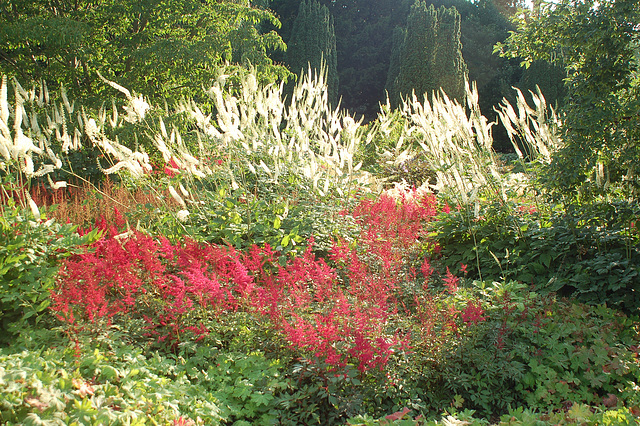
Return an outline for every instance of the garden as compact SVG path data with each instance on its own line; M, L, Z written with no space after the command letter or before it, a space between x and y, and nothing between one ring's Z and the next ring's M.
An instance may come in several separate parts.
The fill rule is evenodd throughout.
M640 90L640 7L629 0L568 0L525 2L518 0L148 0L0 1L0 425L450 425L640 425Z
M330 105L322 73L307 72L287 100L281 85L259 83L253 70L224 69L202 97L150 105L146 98L101 76L101 83L113 91L113 104L95 109L76 104L63 89L50 92L45 84L28 89L3 77L0 93L0 141L2 192L0 262L1 287L0 412L1 424L50 425L205 425L223 424L474 425L637 424L640 417L639 300L640 206L624 188L583 201L559 197L545 184L551 159L562 147L561 122L540 93L517 93L515 106L504 100L499 117L511 134L516 154L502 156L492 150L492 125L480 112L476 87L467 84L466 105L450 99L443 93L428 102L408 96L396 110L382 104L378 119L367 124ZM607 177L595 171L593 187L606 185Z

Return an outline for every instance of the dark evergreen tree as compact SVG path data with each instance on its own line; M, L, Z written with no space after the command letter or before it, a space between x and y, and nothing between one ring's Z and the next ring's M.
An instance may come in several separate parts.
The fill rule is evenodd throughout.
M467 68L462 57L460 38L460 16L455 8L448 9L443 6L437 9L423 1L416 0L408 16L406 31L403 43L395 47L401 51L399 55L401 59L398 75L387 88L393 103L398 103L401 96L406 96L415 91L418 96L429 95L442 89L450 97L462 101L464 97L464 83L467 77ZM392 56L398 54L397 50Z
M335 26L339 83L339 95L342 101L341 105L352 113L364 115L366 120L375 119L379 110L379 103L386 99L384 90L388 72L394 28L405 25L407 15L413 0L317 0L328 8L334 18ZM277 30L284 40L291 40L293 23L301 0L273 0L270 5L274 13L282 23L282 28ZM284 61L286 57L274 51L272 59Z
M463 58L460 27L461 25L461 18L456 8L446 8L442 7L438 9L437 22L435 58L432 71L436 77L436 86L439 86L450 97L458 100L463 101L465 97L465 82L468 77L468 71L467 66Z
M294 22L288 46L287 61L292 72L299 75L307 71L309 67L319 73L323 62L327 72L327 82L329 98L329 103L336 105L338 94L338 82L336 40L333 18L326 6L320 4L315 0L303 0L300 4L297 16Z
M402 27L396 27L393 34L392 43L392 48L389 67L388 70L387 81L385 85L385 90L390 97L389 91L393 89L393 85L399 75L402 63L402 48L406 34L406 29Z
M385 89L390 87L388 80L394 81L399 72L399 63L394 64L394 58L399 59L402 53L393 47L394 43L398 48L402 45L403 37L398 44L396 38L400 33L398 28L406 29L407 18L414 0L317 0L328 8L335 20L336 45L338 57L339 95L342 99L341 105L353 113L363 114L367 120L375 119L379 110L379 103L386 99ZM513 27L509 20L496 7L493 0L424 0L427 6L431 4L437 9L443 6L447 8L455 7L461 16L460 38L464 60L468 67L468 79L477 83L481 110L491 120L495 119L494 107L505 97L514 96L512 86L518 85L522 74L518 61L509 60L493 53L493 46L507 38ZM301 0L272 0L271 7L283 26L277 30L283 40L290 40L293 25ZM511 145L506 135L496 128L494 132L499 150L510 149ZM285 61L285 56L276 51L270 56L276 61Z
M352 112L364 115L366 119L375 119L379 110L379 103L384 101L385 97L384 87L386 82L391 57L393 33L395 28L404 24L413 0L339 0L333 1L321 0L327 4L335 17L340 81L340 94L343 98L343 105Z

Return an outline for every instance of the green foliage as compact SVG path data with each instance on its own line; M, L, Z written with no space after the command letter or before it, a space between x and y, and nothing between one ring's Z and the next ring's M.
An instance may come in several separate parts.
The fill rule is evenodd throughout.
M431 165L423 155L418 155L399 164L384 165L379 173L381 177L386 179L387 182L404 182L411 187L419 187L424 184L436 185L436 174Z
M583 302L595 305L605 303L635 314L640 305L637 285L640 274L640 241L636 226L638 214L636 203L619 202L595 205L588 209L583 206L575 211L546 213L538 210L535 204L481 204L477 212L470 208L463 208L441 216L434 226L441 249L444 264L453 267L461 263L469 265L470 276L493 280L502 278L515 279L532 284L542 291L553 291L572 296Z
M518 28L507 40L505 45L499 44L495 48L506 56L521 58L526 66L537 60L549 61L564 67L567 75L566 86L569 98L563 109L564 113L562 130L565 147L557 153L547 175L546 186L562 196L587 200L621 186L627 196L637 199L639 191L637 174L639 153L638 112L640 108L639 97L637 47L640 11L636 2L615 0L599 2L591 0L577 2L565 0L541 5L530 14L520 17L517 22Z
M631 409L625 408L609 409L598 407L589 406L585 404L574 403L565 410L559 411L540 411L525 409L521 407L516 409L512 409L509 413L502 416L498 424L501 426L512 426L529 425L542 426L562 424L571 425L597 424L600 425L632 425L637 423L637 416Z
M150 420L160 423L168 424L180 418L193 420L200 419L198 424L219 424L221 419L218 406L210 392L195 380L191 382L182 366L173 360L157 355L147 358L139 350L118 346L109 351L96 349L85 354L79 359L74 359L72 350L53 349L12 354L5 352L0 355L0 380L3 384L0 418L4 424L40 424L47 421L59 424L144 424Z
M378 111L380 102L384 102L385 96L384 90L392 49L392 35L396 27L404 25L412 0L357 0L339 1L321 0L329 9L335 19L336 43L338 54L338 71L340 79L339 95L341 99L341 105L359 116L364 115L366 120L374 119Z
M395 96L395 83L401 71L403 62L402 50L407 34L407 28L399 26L394 29L392 37L392 46L390 58L390 62L385 86L385 90L387 97L391 97Z
M563 408L568 402L595 405L611 394L620 399L636 381L640 368L636 354L637 332L633 328L634 321L615 311L603 306L591 307L540 295L526 290L527 286L514 282L488 284L476 282L469 289L458 292L449 302L467 304L477 298L482 307L482 320L459 322L453 334L430 349L426 343L415 355L403 384L414 387L414 391L430 407L444 407L450 403L456 407L476 410L483 417L490 417L508 412L510 408L524 405L541 411Z
M301 197L292 199L281 198L277 200L253 199L245 201L239 201L232 205L229 198L225 203L225 207L231 207L228 212L223 211L214 213L213 218L204 216L199 222L205 227L203 235L207 235L207 241L228 243L238 248L246 248L254 244L262 245L267 244L284 254L299 254L304 250L304 246L296 247L313 236L319 244L317 248L327 253L337 235L342 234L337 232L341 227L339 222L338 207L305 199Z
M326 254L338 236L351 240L354 231L348 217L340 213L347 207L334 200L339 199L338 194L328 194L323 198L313 192L308 183L292 174L283 180L289 185L274 185L265 172L257 172L253 185L248 182L236 190L221 188L219 190L203 189L198 190L198 199L201 204L196 208L192 208L188 217L182 219L169 209L152 217L145 217L146 209L141 209L139 213L132 215L131 222L138 222L151 232L158 232L176 239L185 233L198 240L216 244L229 245L244 251L254 245L262 246L268 244L284 256L300 254L304 251L308 240L313 236L315 252Z
M295 385L282 398L281 424L287 425L308 424L335 425L343 424L346 419L353 416L362 411L364 402L363 398L366 387L360 380L362 375L354 365L347 365L338 369L324 363L319 359L310 359L300 358L291 365L288 375Z
M0 420L4 424L30 424L38 420L85 424L144 424L150 420L159 424L244 424L273 425L280 415L284 400L283 394L291 389L291 383L284 373L283 365L276 359L267 359L263 353L246 347L242 354L228 349L223 351L205 342L195 345L193 341L183 344L175 355L166 355L156 352L145 353L135 346L124 344L130 337L113 326L106 334L85 334L75 349L54 348L15 353L5 350L0 353ZM178 423L181 419L192 423Z
M336 106L339 80L337 69L337 63L336 40L334 26L334 20L326 6L322 5L315 0L303 0L300 5L288 44L287 55L287 62L292 72L297 75L304 74L309 68L317 74L321 72L322 68L326 67L327 90L330 104Z
M615 395L623 389L628 381L634 381L638 373L638 364L633 353L628 349L638 337L627 332L627 319L602 306L590 309L582 305L575 304L556 310L544 310L545 316L540 312L527 314L538 315L539 325L522 332L531 345L533 350L520 352L521 360L528 365L527 372L516 388L524 396L529 407L543 409L553 406L558 407L567 401L596 405L609 395Z
M227 61L244 67L250 63L258 67L261 78L270 81L288 74L284 67L273 64L267 56L268 49L284 49L284 44L276 32L261 33L257 28L262 21L268 21L277 26L278 20L266 10L250 6L248 2L183 0L169 2L164 0L130 1L64 1L53 4L43 1L11 0L0 5L0 72L14 76L25 82L36 82L43 79L52 87L63 84L79 97L102 101L100 96L103 92L97 82L96 71L123 84L153 97L169 95L192 94L215 77L216 68Z
M397 76L390 75L387 81L394 82L387 89L390 93L390 97L396 105L402 97L409 96L414 90L421 100L424 95L427 100L441 89L450 97L462 102L465 96L465 82L468 73L466 65L462 57L462 46L460 42L460 15L455 8L448 9L444 7L436 9L431 4L428 8L425 2L417 1L412 7L408 17L405 37L401 45L394 46L402 53L392 53L392 57L401 59L399 68L395 63L390 66L390 72L398 72Z
M335 21L336 44L338 56L338 70L340 82L339 95L342 99L341 105L352 112L364 115L366 122L375 119L381 102L386 100L385 88L389 89L399 71L397 58L400 54L400 46L404 36L400 36L400 43L396 40L405 25L413 0L320 0L329 10ZM504 41L513 27L507 18L500 13L491 0L470 2L465 0L429 0L426 5L433 4L436 9L442 6L448 8L455 7L461 15L460 36L463 57L469 68L469 80L477 83L480 94L481 107L484 114L491 119L495 118L493 108L503 97L511 94L511 87L518 83L521 73L516 62L492 54L493 44ZM273 0L271 6L284 25L278 31L284 40L290 40L292 27L300 2L296 0ZM507 149L511 146L503 136L500 141L500 149ZM281 55L276 52L274 60L282 60Z
M36 324L46 316L50 302L49 293L53 290L60 260L79 251L80 246L94 242L100 234L97 230L81 236L75 232L76 227L69 224L59 224L51 221L36 220L30 212L16 206L10 199L8 205L2 205L0 220L0 311L1 331L0 344L4 345L10 343L20 333L28 331L27 326Z
M514 268L511 262L518 261L519 256L526 253L527 246L523 232L529 225L524 217L515 213L517 207L513 204L505 205L499 202L488 204L478 204L478 211L472 206L457 206L448 213L440 215L437 221L433 223L433 229L437 234L436 239L441 248L442 260L448 267L455 267L460 264L469 265L470 278L491 279L496 280L503 276L510 277L514 272ZM497 262L494 256L502 260ZM524 266L529 262L523 262ZM521 275L516 278L522 279Z
M226 423L267 425L275 423L281 415L280 408L286 399L285 391L290 388L290 381L284 374L283 367L278 360L268 360L261 352L239 353L221 353L199 344L193 351L184 351L179 354L179 358L188 378L192 383L198 383L214 397L220 409L220 415Z

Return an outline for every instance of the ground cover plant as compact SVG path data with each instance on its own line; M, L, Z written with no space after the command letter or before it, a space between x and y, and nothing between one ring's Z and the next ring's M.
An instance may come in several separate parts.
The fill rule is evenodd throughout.
M640 414L637 303L637 210L632 202L610 203L577 213L569 204L552 204L537 183L535 163L547 161L558 141L552 120L530 140L521 136L517 165L502 164L491 148L491 126L477 108L477 90L468 85L466 107L442 94L423 104L412 96L396 112L383 107L378 122L366 127L328 104L323 77L310 73L298 83L288 104L282 98L282 86L260 86L251 72L221 73L208 94L216 110L210 114L193 99L159 107L107 79L102 82L127 100L127 109L78 110L62 91L45 101L45 88L26 90L15 83L10 103L6 77L0 93L0 143L3 209L1 262L4 345L0 351L0 420L14 424L635 424ZM72 154L83 145L95 150L98 168L114 179L105 182L81 173ZM538 93L538 110L516 106L530 115L514 119L514 134L540 119L544 99ZM407 164L428 164L419 188L401 182ZM383 179L376 170L394 170Z

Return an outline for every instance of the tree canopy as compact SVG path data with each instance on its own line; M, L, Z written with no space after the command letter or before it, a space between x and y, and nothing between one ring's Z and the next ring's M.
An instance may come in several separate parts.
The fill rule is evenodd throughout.
M250 63L256 67L262 78L270 80L287 75L287 70L282 66L274 65L268 55L269 49L284 49L284 42L274 30L263 34L259 29L259 23L266 21L277 27L280 23L269 11L250 5L248 1L224 0L56 0L8 0L0 3L0 73L18 77L21 81L44 80L50 84L64 84L77 95L99 95L101 85L95 85L97 71L121 84L150 96L183 93L208 83L221 63L227 62L243 65Z
M612 184L621 184L634 198L640 196L640 181L637 174L640 169L640 86L638 72L640 21L640 3L627 0L563 0L558 2L538 4L532 14L521 16L517 22L517 30L502 44L495 46L504 56L520 58L525 67L537 60L544 60L564 67L567 77L566 81L567 99L564 108L563 134L565 147L555 158L549 184L564 195L575 194L586 197L606 192Z

